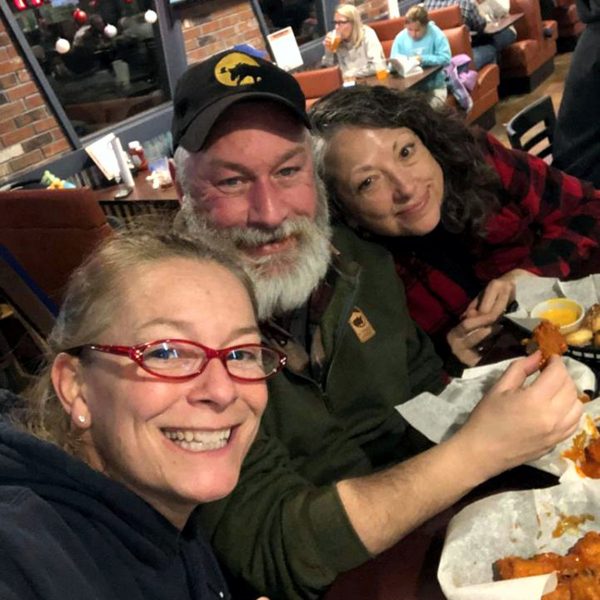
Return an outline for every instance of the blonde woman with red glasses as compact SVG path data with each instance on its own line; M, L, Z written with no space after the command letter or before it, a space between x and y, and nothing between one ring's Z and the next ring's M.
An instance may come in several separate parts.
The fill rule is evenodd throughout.
M267 399L266 379L283 368L285 356L261 343L252 288L247 277L225 252L207 241L192 242L176 236L126 232L107 241L71 278L57 323L49 339L48 366L25 401L3 395L14 404L9 418L0 418L0 597L10 599L42 598L49 600L92 598L99 600L202 600L231 598L215 558L192 515L198 505L225 497L238 482L241 464L257 433Z

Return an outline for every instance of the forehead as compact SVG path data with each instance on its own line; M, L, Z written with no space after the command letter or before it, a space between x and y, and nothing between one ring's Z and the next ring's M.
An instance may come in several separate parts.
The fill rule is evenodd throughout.
M266 101L257 102L241 102L233 105L220 117L211 130L203 150L208 150L219 141L237 134L244 135L251 132L262 132L292 142L303 142L307 137L307 128L290 111L279 103Z
M209 320L225 314L230 314L232 325L253 317L250 298L244 284L228 269L213 261L198 259L177 257L164 259L139 265L129 270L122 279L122 299L120 303L119 317L114 321L122 332L138 327L152 320L161 319L180 319L191 323ZM124 329L123 322L127 323Z

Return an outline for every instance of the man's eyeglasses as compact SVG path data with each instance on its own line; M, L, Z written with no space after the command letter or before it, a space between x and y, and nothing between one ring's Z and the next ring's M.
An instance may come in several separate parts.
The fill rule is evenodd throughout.
M243 344L216 350L193 341L174 339L165 339L132 346L88 344L64 351L77 357L85 349L128 357L151 375L162 379L178 381L189 380L201 374L211 359L215 358L219 359L232 379L239 381L262 381L276 374L285 366L287 358L285 354L262 344Z
M335 25L342 25L346 24L350 22L349 20L334 20L333 23Z

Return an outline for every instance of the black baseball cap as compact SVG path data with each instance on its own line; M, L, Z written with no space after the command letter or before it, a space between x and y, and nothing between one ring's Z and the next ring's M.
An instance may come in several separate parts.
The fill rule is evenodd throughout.
M175 91L172 130L174 148L180 145L190 152L197 152L202 148L211 129L219 117L232 105L243 100L265 99L277 102L288 108L309 129L310 123L305 110L305 97L298 83L294 77L271 62L239 51L230 50L213 56L205 61L190 66L179 79Z

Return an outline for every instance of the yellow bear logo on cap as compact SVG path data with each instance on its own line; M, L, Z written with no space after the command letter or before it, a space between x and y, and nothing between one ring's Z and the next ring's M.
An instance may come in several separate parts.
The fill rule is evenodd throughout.
M215 78L223 85L234 87L245 85L252 85L258 83L261 79L261 67L259 63L251 57L245 54L237 52L233 52L223 57L217 64L214 71Z

